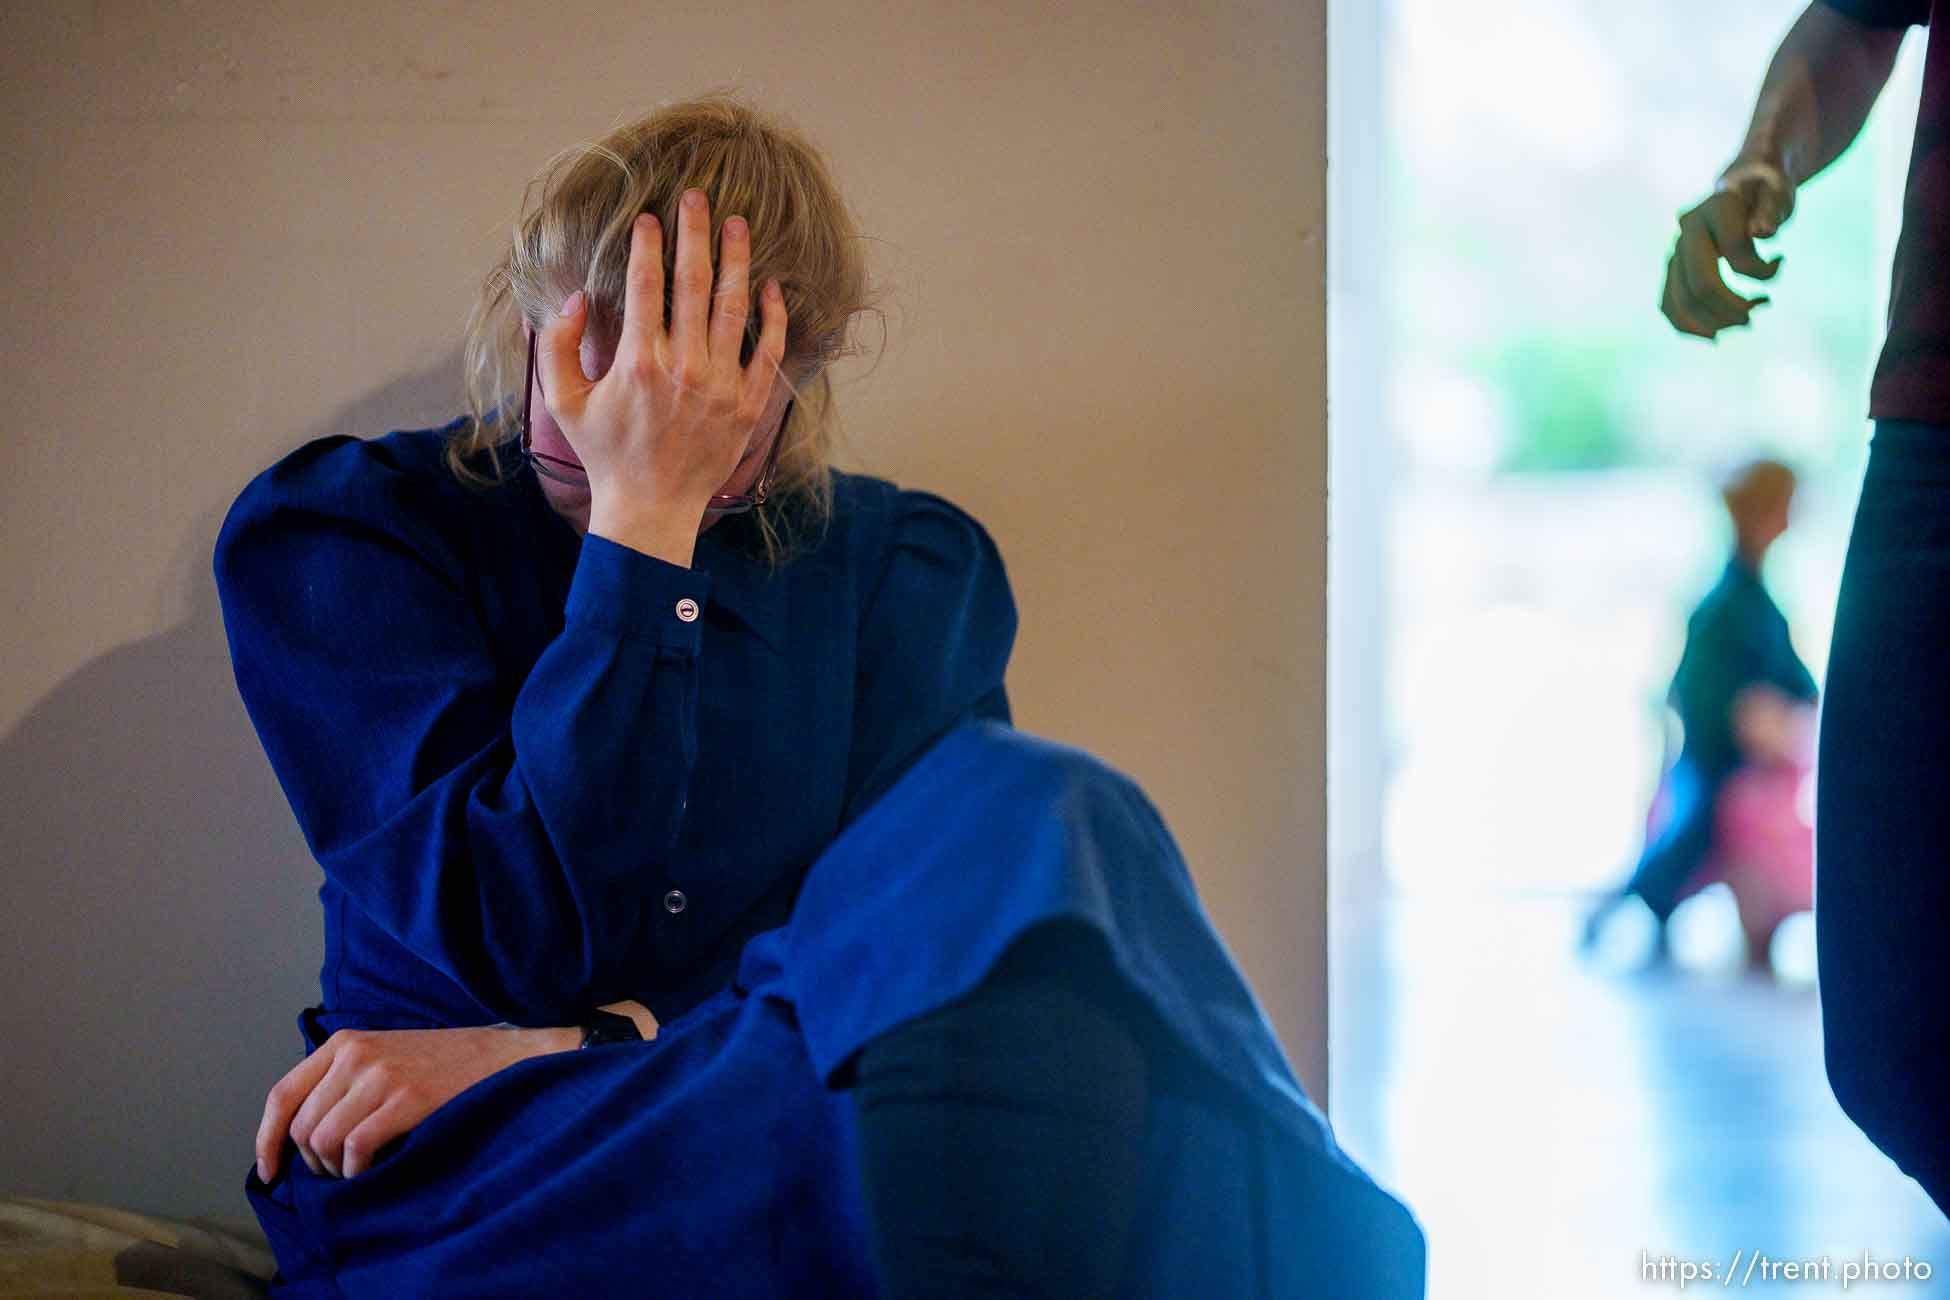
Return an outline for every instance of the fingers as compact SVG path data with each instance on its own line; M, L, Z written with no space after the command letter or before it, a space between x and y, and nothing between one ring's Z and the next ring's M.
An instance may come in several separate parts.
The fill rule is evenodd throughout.
M716 286L709 338L709 349L714 365L728 375L737 370L744 332L750 309L748 274L750 255L749 229L743 217L733 216L723 222Z
M294 1118L317 1084L327 1073L335 1053L333 1040L329 1041L288 1072L269 1090L255 1143L258 1177L267 1184L276 1177L281 1162L282 1148Z
M663 319L665 295L662 228L653 214L640 214L633 225L622 338L617 351L617 364L660 356L674 363L667 367L685 388L701 384L713 369L725 375L739 367L751 310L750 268L752 236L743 216L731 216L723 222L715 268L710 248L711 214L708 198L700 188L687 189L678 203L668 325ZM782 314L782 294L774 299Z
M744 372L744 388L740 399L747 407L762 411L770 396L775 376L783 362L788 322L788 315L778 281L774 279L767 282L760 296L762 331L753 355Z
M679 204L677 245L674 271L670 337L681 372L685 362L700 367L709 354L707 333L712 282L712 270L709 245L709 208L703 191L696 189L687 190Z
M1755 246L1753 224L1742 209L1744 205L1729 203L1710 203L1704 206L1702 217L1711 242L1736 272L1758 279L1770 279L1777 273L1780 263L1778 258L1770 262L1762 258Z
M394 1097L373 1109L357 1122L344 1137L341 1148L343 1177L351 1179L370 1168L374 1155L389 1142L412 1129L418 1118L411 1103L403 1097Z
M1746 202L1749 210L1748 230L1755 237L1772 237L1793 213L1795 202L1793 190L1784 191L1774 186L1756 181L1740 187L1738 192Z
M1677 253L1668 262L1667 278L1661 303L1662 312L1674 327L1684 333L1712 340L1716 334L1685 307L1684 287L1680 274Z
M574 422L592 385L583 373L580 358L580 346L588 315L587 294L578 289L563 305L561 310L547 322L538 337L536 367L547 411L566 429Z
M1736 208L1744 235L1763 238L1773 236L1791 215L1795 205L1795 185L1779 161L1757 156L1744 156L1733 163L1722 174L1708 203Z
M312 1139L318 1126L345 1095L356 1071L355 1063L348 1064L346 1048L341 1046L328 1069L312 1088L290 1123L290 1136L309 1168L315 1173L326 1173L328 1169L313 1146ZM337 1041L345 1030L333 1036Z
M1704 323L1715 328L1748 323L1753 303L1735 294L1725 285L1719 270L1719 250L1708 233L1703 217L1697 209L1682 220L1680 236L1673 256L1680 273L1685 309Z
M351 1144L350 1137L388 1101L389 1087L383 1075L368 1070L358 1077L312 1131L308 1144L315 1157L334 1176L351 1177L354 1171L346 1170L348 1145L367 1162L375 1147Z
M661 225L655 215L645 211L634 220L626 279L623 332L617 350L619 358L628 350L646 357L656 356L655 344L664 333L664 276Z

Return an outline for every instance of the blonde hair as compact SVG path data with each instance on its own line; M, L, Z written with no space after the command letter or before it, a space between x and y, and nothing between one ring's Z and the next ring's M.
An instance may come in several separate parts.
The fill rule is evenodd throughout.
M464 384L468 418L446 445L447 465L464 483L487 487L507 481L502 452L517 441L527 345L520 324L539 330L559 302L581 287L590 303L586 329L600 342L612 345L621 330L631 223L641 211L655 212L665 232L677 231L677 203L688 188L702 188L710 202L713 251L724 218L741 214L750 229L750 284L754 292L745 350L748 358L762 326L755 292L770 277L779 281L789 319L782 371L795 399L781 443L773 494L756 513L767 559L780 564L809 526L822 527L832 508L830 462L838 427L828 366L855 351L849 326L860 313L878 314L855 224L818 152L799 131L719 90L698 98L667 104L592 141L560 151L528 185L507 253L485 277L465 329ZM676 241L667 233L663 243L667 312ZM528 199L539 184L541 196L531 212Z

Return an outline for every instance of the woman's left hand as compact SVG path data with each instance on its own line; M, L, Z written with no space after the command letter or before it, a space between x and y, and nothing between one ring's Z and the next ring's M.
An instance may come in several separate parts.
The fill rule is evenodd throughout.
M350 1178L367 1168L377 1151L473 1084L528 1057L577 1048L581 1032L572 1028L481 1027L420 1030L339 1030L270 1089L255 1143L258 1177L267 1183L276 1177L287 1132L311 1171Z

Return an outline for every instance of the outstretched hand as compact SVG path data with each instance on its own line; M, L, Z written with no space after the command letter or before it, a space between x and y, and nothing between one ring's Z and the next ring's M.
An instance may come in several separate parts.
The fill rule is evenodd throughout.
M1751 325L1751 312L1770 301L1765 295L1746 299L1728 288L1718 266L1722 258L1737 272L1756 279L1772 279L1782 261L1762 259L1753 240L1773 236L1794 211L1794 186L1778 168L1758 162L1730 167L1714 194L1680 216L1678 237L1668 263L1661 303L1662 313L1678 331L1711 340L1723 328Z

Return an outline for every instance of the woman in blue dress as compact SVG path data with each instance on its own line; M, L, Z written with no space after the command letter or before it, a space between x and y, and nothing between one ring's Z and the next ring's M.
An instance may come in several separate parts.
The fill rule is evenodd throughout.
M1341 1153L1207 919L1171 838L1138 787L1088 754L1013 730L1003 680L1016 618L999 554L979 524L942 498L827 468L831 364L870 299L852 222L815 150L793 129L726 98L673 104L556 160L476 305L466 352L470 412L441 428L314 440L253 479L227 515L214 558L238 688L324 876L322 1001L299 1016L307 1055L269 1095L246 1191L277 1252L282 1296L1420 1296L1424 1242L1411 1216Z

